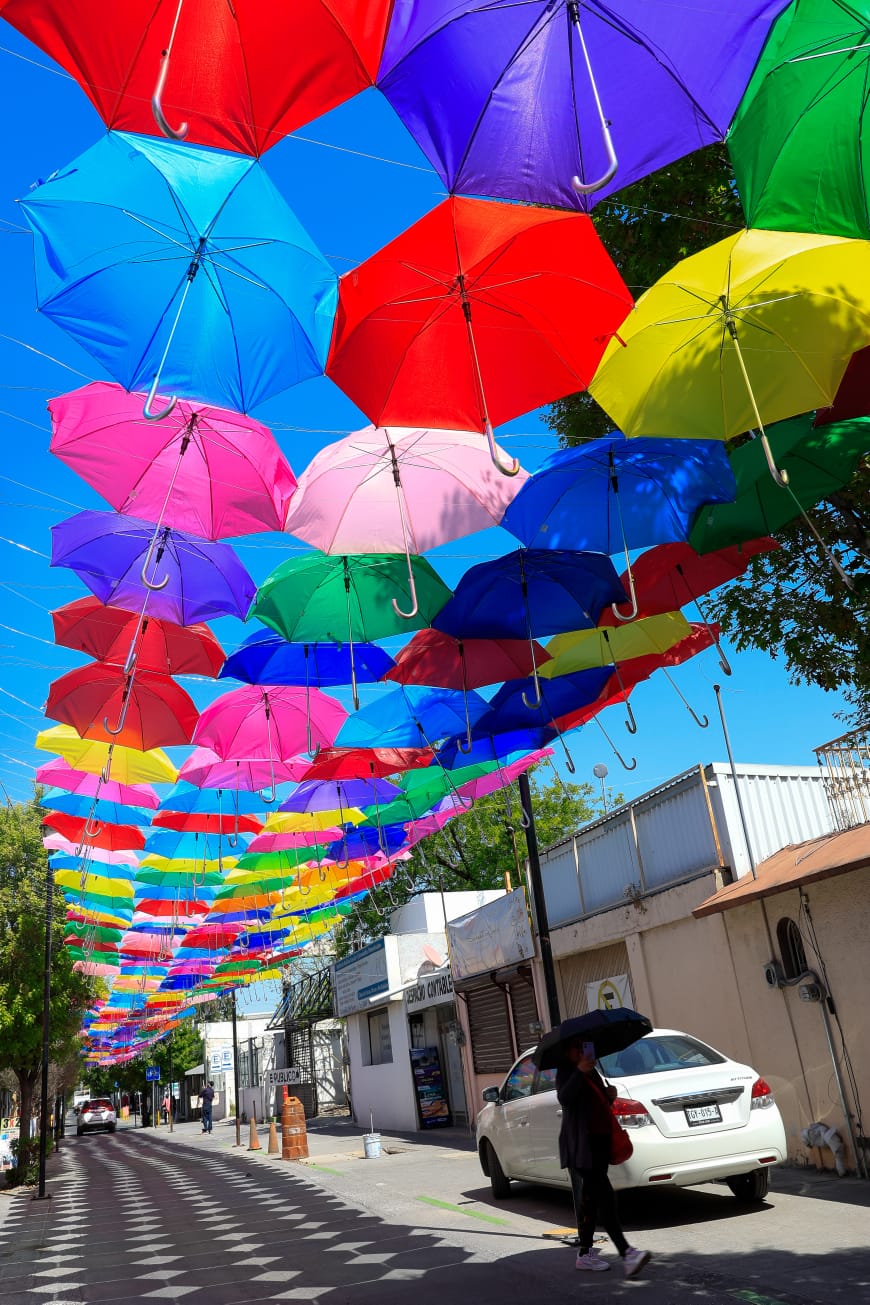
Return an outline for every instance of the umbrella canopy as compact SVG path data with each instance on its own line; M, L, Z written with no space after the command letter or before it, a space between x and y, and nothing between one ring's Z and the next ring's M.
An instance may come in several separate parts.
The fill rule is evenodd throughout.
M425 747L393 748L366 747L354 748L341 747L322 750L307 768L304 779L309 780L374 779L384 777L418 767L429 766L433 757L432 751Z
M386 693L347 719L340 732L337 741L339 746L359 748L385 746L400 748L431 747L436 740L453 736L466 729L469 721L472 725L489 709L485 699L473 692L465 694L443 689L401 686Z
M580 631L556 636L547 646L551 659L539 672L541 678L552 679L576 671L628 661L637 657L664 654L692 634L690 624L678 611L634 620L626 625L610 629L604 628Z
M681 542L660 545L644 553L632 563L639 618L675 611L716 588L737 578L744 573L753 556L780 547L773 538L764 537L708 553L702 558L689 543ZM618 621L612 610L608 609L599 617L599 625L614 626Z
M71 766L98 775L105 772L107 778L122 784L174 782L177 776L176 769L162 749L153 749L145 753L116 744L108 744L92 740L83 740L71 726L59 725L40 732L37 736L35 746L42 750L59 753Z
M459 748L457 739L451 739L438 753L438 763L446 769L453 771L481 762L494 761L500 765L511 759L515 759L532 749L538 749L555 737L554 730L530 725L527 719L521 728L494 734L482 734L475 732L470 751Z
M194 142L258 156L289 133L373 84L392 4L388 0L274 0L186 0L182 11L177 0L127 0L121 9L111 0L2 0L1 15L66 69L81 85L107 127L154 134L157 128ZM151 102L156 93L164 121L171 119L173 127L162 127Z
M769 477L761 441L751 441L734 449L729 455L737 484L737 497L733 503L710 505L702 510L689 537L690 544L699 553L705 553L776 532L827 496L843 488L851 479L859 462L870 450L870 417L812 427L812 417L803 416L776 424L768 429L768 437L777 464L788 476L788 489L784 490Z
M545 730L557 719L579 709L595 700L611 676L612 666L603 666L578 671L537 683L531 678L505 683L491 701L487 712L472 729L473 738L503 734L511 731L537 728Z
M866 342L870 329L870 246L868 242L808 234L745 230L680 262L641 297L621 332L621 343L610 345L589 391L629 436L669 434L688 438L723 439L831 403L852 352Z
M85 653L96 660L118 666L124 666L133 648L138 669L172 675L192 674L212 678L218 674L226 655L213 632L203 623L183 626L103 604L97 597L87 596L67 604L51 613L56 643Z
M626 1048L651 1032L653 1027L648 1018L628 1008L615 1008L606 1010L594 1010L582 1015L565 1020L556 1028L546 1033L532 1054L539 1069L544 1070L558 1068L564 1059L565 1043L575 1039L592 1042L597 1057L611 1055Z
M71 843L76 843L86 849L91 846L110 851L139 850L145 846L145 837L140 829L131 825L120 825L98 822L95 829L86 818L67 815L59 812L46 814L43 818L43 824L45 828L52 830Z
M131 806L101 797L90 797L86 795L67 792L61 789L48 789L40 800L39 805L50 810L84 818L91 817L94 821L118 824L137 825L141 827L149 827L154 813L137 807Z
M833 403L826 407L817 409L815 417L815 425L824 425L870 414L870 345L854 352L851 358L837 390Z
M249 845L248 854L268 853L286 851L293 851L303 848L311 849L308 854L314 856L322 844L327 844L340 837L342 830L337 826L329 826L321 830L300 831L277 833L261 833Z
M212 749L224 761L257 757L267 761L290 762L306 747L328 746L334 743L347 714L339 702L318 690L287 687L243 686L222 695L202 712L194 734L194 743Z
M195 813L172 811L162 811L154 814L152 823L154 828L163 828L180 832L234 834L238 832L258 834L262 827L262 822L250 815L236 815L229 811L225 814Z
M331 333L337 294L336 277L255 159L121 133L110 133L71 164L34 188L20 206L34 234L39 309L80 343L126 390L150 389L145 415L166 414L166 404L153 408L158 387L245 412L272 395L322 371Z
M159 796L150 784L124 785L111 780L106 781L96 774L72 768L64 758L59 757L38 767L35 776L35 782L57 790L92 798L99 796L103 800L141 808L156 809L160 803Z
M301 783L293 794L281 803L279 811L300 813L335 810L340 811L355 807L363 808L376 803L389 802L401 792L400 787L383 779L370 778L366 779L332 780L308 780Z
M866 38L870 12L866 0L800 0L787 6L775 23L726 137L748 225L769 229L816 232L864 238L870 237L870 216L866 184L868 157L864 131L867 108L866 86L870 59Z
M591 0L576 8L564 0L430 0L424 5L396 5L377 82L451 192L492 195L546 205L585 207L693 150L722 139L782 0L724 0L660 9L636 0Z
M541 666L549 657L542 645L522 639L458 639L437 629L426 629L417 633L396 657L395 667L382 677L386 681L461 689L473 689L531 674L533 663Z
M308 759L296 758L286 763L253 757L225 760L208 747L197 747L178 772L179 779L200 788L226 789L232 791L240 790L251 792L265 788L273 782L279 784L298 781L307 775L309 764Z
M262 801L258 796L237 790L203 789L181 782L160 802L160 812L170 811L182 813L213 814L221 816L229 814L239 814L252 815L262 811Z
M339 307L327 371L376 426L424 426L487 432L492 458L498 462L491 426L587 386L606 345L632 307L632 298L586 216L474 199L450 197L370 259L341 278ZM497 463L511 475L519 469Z
M143 398L113 384L98 381L47 403L53 424L50 450L118 510L211 540L282 528L297 481L268 428L236 412L180 400L161 420L148 420L143 414Z
M152 525L133 517L107 512L83 511L53 527L51 565L71 568L101 602L146 612L150 615L185 626L227 614L243 619L256 591L253 582L231 547L224 543L207 542L164 526L155 534Z
M418 553L500 523L508 504L528 477L523 471L508 479L497 472L477 432L367 427L321 449L302 474L285 523L285 530L326 553L401 552Z
M212 834L188 833L165 829L155 829L144 842L144 850L148 855L164 857L173 860L207 861L224 855L229 856L246 847L250 841L250 835L241 833L236 837L216 833Z
M190 741L198 718L197 710L191 698L171 677L145 671L127 674L119 667L97 662L72 670L51 683L45 709L46 715L73 727L81 737L109 742L115 739L121 744L144 752L156 747L184 744Z
M309 684L319 687L345 685L352 681L350 645L331 642L309 643L291 643L269 629L251 634L236 651L227 658L220 673L220 678L232 678L253 684L275 685L292 684ZM394 664L389 654L375 644L356 642L353 646L353 664L358 684L382 680Z

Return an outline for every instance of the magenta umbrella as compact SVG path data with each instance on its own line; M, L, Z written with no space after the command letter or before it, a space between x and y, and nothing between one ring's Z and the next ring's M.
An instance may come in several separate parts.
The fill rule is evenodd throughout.
M538 750L508 765L471 780L457 788L457 792L460 796L476 800L505 788L519 775L553 754L553 750L548 748Z
M160 420L149 420L142 415L143 398L109 382L96 382L48 402L52 423L51 451L94 487L117 511L213 540L252 533L281 530L297 481L270 431L260 423L233 411L182 399Z
M254 758L224 760L209 748L198 747L180 768L178 778L199 788L221 788L254 792L263 788L274 782L278 784L299 782L307 773L312 763L307 758L297 757L287 762L275 762Z
M193 743L212 749L223 760L260 759L270 763L294 761L306 747L315 748L332 745L348 714L338 701L315 688L296 686L267 687L256 685L244 685L221 696L202 712L193 735ZM274 801L277 778L273 772L270 782L272 793L265 801Z
M258 853L265 853L296 849L324 844L338 840L342 835L342 830L336 826L319 831L299 831L283 833L266 833L256 836L247 848L247 854Z
M104 781L100 775L74 769L64 758L56 758L38 767L35 777L37 783L63 789L71 793L124 805L135 806L156 810L160 803L159 795L150 784L125 785L114 781Z

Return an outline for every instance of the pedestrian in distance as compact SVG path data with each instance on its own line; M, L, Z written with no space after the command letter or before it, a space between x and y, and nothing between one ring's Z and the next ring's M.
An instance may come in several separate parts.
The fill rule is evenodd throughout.
M596 1056L593 1044L576 1038L566 1042L563 1060L557 1071L556 1089L562 1115L559 1143L561 1165L569 1172L577 1217L579 1246L575 1266L578 1270L594 1272L608 1271L610 1264L593 1244L596 1224L601 1223L622 1259L625 1277L634 1277L650 1259L650 1252L631 1248L624 1234L618 1215L615 1194L607 1173L612 1160L613 1118L611 1105L617 1090L605 1083L596 1067Z
M212 1121L213 1103L215 1094L213 1082L209 1081L201 1091L200 1095L202 1108L202 1133L212 1133Z
M171 1104L168 1090L163 1099L162 1104L163 1121L164 1125L169 1124L169 1118L170 1106Z

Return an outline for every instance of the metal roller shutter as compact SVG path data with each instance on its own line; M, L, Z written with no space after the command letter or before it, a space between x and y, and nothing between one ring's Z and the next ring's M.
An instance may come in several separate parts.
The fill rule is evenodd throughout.
M539 1017L533 985L519 980L511 982L509 989L515 1040L518 1055L535 1045L539 1038L530 1026L538 1021Z
M563 1019L587 1013L587 1000L586 985L614 975L625 974L629 976L629 984L631 988L631 973L627 949L624 942L618 942L606 947L575 954L562 959L557 963L563 998Z
M506 997L503 988L488 982L480 987L467 990L464 995L467 1000L471 1046L474 1071L478 1074L503 1073L509 1069L515 1057L513 1048Z

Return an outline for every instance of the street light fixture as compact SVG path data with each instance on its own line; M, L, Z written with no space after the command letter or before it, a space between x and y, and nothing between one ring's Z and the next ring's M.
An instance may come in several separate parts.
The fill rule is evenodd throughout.
M605 784L605 779L609 772L606 764L602 763L597 763L593 768L593 774L600 780L602 801L605 815L608 814L608 805Z

